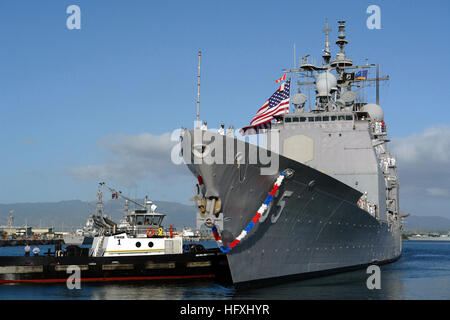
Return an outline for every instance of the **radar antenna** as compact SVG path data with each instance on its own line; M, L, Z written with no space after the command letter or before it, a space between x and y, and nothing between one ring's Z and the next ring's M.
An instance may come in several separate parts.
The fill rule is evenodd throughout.
M339 25L338 30L339 30L338 41L337 39L336 44L340 47L341 53L341 54L345 55L344 50L345 45L349 43L347 42L349 41L345 40L346 36L344 32L345 32L345 22L347 21L341 20L338 21Z

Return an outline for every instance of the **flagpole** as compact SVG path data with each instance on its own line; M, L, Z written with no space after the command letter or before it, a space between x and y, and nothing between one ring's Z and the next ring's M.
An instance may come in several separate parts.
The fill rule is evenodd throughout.
M294 42L294 48L293 46L294 53L293 51L294 55L294 69L298 68L296 66L296 45Z
M379 72L379 65L377 62L376 69L376 104L379 105L380 105L379 92L379 77L380 79Z
M199 51L198 54L198 73L197 96L197 104L196 123L196 129L198 129L200 127L199 122L199 113L200 95L200 73L201 55L201 51Z

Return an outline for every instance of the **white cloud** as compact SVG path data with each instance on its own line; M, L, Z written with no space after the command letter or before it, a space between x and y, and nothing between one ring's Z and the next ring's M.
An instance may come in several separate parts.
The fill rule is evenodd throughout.
M427 188L425 189L428 195L434 197L450 197L450 190L441 188Z
M171 160L172 147L178 142L171 140L171 134L167 133L160 135L153 135L149 133L143 133L135 136L130 135L118 134L109 135L98 140L97 145L101 150L105 150L107 154L106 161L102 164L88 165L69 169L69 173L76 179L82 180L111 181L111 180L124 186L134 186L140 180L151 177L166 181L175 181L181 177L193 177L185 165L175 165Z
M406 165L413 165L422 168L436 165L440 166L444 165L446 166L450 165L450 127L446 126L440 126L436 127L432 127L419 134L414 134L406 138L396 139L393 142L393 151L396 155L399 161Z
M428 128L422 132L411 135L405 138L393 139L390 148L392 154L397 157L400 187L400 203L403 210L418 215L449 215L450 201L450 127L445 125Z

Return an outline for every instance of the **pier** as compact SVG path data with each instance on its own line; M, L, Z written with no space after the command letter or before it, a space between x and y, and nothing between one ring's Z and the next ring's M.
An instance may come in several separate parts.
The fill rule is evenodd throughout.
M62 239L0 239L0 247L15 246L24 246L27 244L31 246L34 245L52 245L59 244L64 245L64 240Z

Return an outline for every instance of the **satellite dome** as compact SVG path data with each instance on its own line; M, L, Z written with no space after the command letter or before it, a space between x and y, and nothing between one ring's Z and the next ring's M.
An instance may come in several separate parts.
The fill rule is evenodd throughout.
M384 119L384 114L383 110L379 105L375 104L367 104L363 106L361 110L368 113L371 119L375 121L383 121Z
M295 105L300 105L304 104L307 100L307 98L305 94L301 93L295 93L291 98L291 102Z
M336 77L332 74L330 72L326 71L318 75L316 82L316 86L317 94L318 97L329 96L330 92L331 92L332 88L336 87L337 83Z

